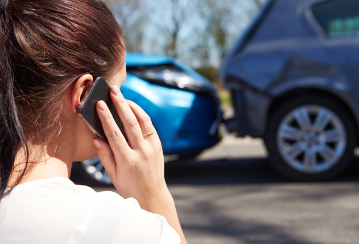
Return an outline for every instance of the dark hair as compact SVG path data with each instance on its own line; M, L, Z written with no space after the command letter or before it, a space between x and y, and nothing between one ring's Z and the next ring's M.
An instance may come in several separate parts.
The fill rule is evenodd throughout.
M111 13L102 1L98 0L9 0L6 9L1 13L0 60L0 201L3 196L14 167L15 158L19 148L24 148L27 157L25 167L17 181L12 187L18 184L24 176L29 159L29 151L28 142L44 145L54 144L62 128L61 119L62 96L64 91L78 78L87 73L97 76L107 77L124 64L125 50L125 45L120 28Z

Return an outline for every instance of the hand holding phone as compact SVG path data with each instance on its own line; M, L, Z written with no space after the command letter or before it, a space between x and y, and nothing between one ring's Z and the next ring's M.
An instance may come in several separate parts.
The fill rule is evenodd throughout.
M133 197L138 200L141 206L145 206L149 200L148 197L163 196L168 196L168 190L164 178L164 160L162 148L158 135L149 117L143 109L133 102L125 99L118 88L111 87L111 97L124 126L127 136L127 142L123 137L119 129L116 125L107 105L103 101L98 102L96 107L104 130L109 140L109 144L104 143L101 139L94 139L94 143L97 148L98 155L117 190L126 198ZM151 135L144 135L153 132Z

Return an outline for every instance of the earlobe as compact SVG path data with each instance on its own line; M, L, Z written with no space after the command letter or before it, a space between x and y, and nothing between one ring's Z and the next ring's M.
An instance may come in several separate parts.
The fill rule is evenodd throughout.
M80 103L81 99L86 91L86 89L93 80L93 76L90 74L86 74L82 76L75 81L74 80L74 85L72 86L71 99L71 105L72 109L76 114L76 110L78 106Z

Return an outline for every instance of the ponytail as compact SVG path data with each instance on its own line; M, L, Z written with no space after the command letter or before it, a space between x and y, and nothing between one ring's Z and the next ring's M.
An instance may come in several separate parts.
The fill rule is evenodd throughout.
M29 164L29 151L32 145L38 145L44 152L53 155L58 153L58 143L57 139L66 123L66 118L62 118L63 95L66 89L79 77L84 74L90 73L94 76L108 77L116 70L123 65L125 54L125 45L121 30L112 14L103 2L98 0L30 0L24 1L0 0L0 201L3 196L11 191L6 191L7 186L15 187L37 162L37 155L33 155L34 161ZM15 164L15 159L19 150L21 150L18 155L25 156L25 165L18 168Z
M25 169L17 180L17 184L20 182L26 170L28 159L28 148L26 138L19 120L18 111L15 101L16 88L14 82L14 77L6 45L8 36L7 24L8 20L6 17L6 9L3 9L0 19L1 23L0 29L1 33L0 40L0 201L5 195L11 191L11 189L5 193L14 165L15 158L19 147L21 144L25 149L27 158L26 162Z

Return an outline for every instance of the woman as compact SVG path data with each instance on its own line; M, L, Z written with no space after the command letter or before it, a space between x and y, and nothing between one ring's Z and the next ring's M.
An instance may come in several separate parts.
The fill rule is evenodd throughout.
M173 199L164 181L164 161L159 138L147 114L135 103L125 100L118 88L126 79L125 56L125 45L119 26L102 1L97 0L0 0L1 13L0 88L0 180L0 243L133 243L186 243L177 215ZM100 100L96 108L108 140L109 144L96 137L76 114L76 109L89 83L97 76L104 77L111 87L111 98L124 125L127 141L115 123L105 103ZM91 188L74 185L69 179L72 163L98 156L101 160L113 183L122 196L111 192L96 193Z

